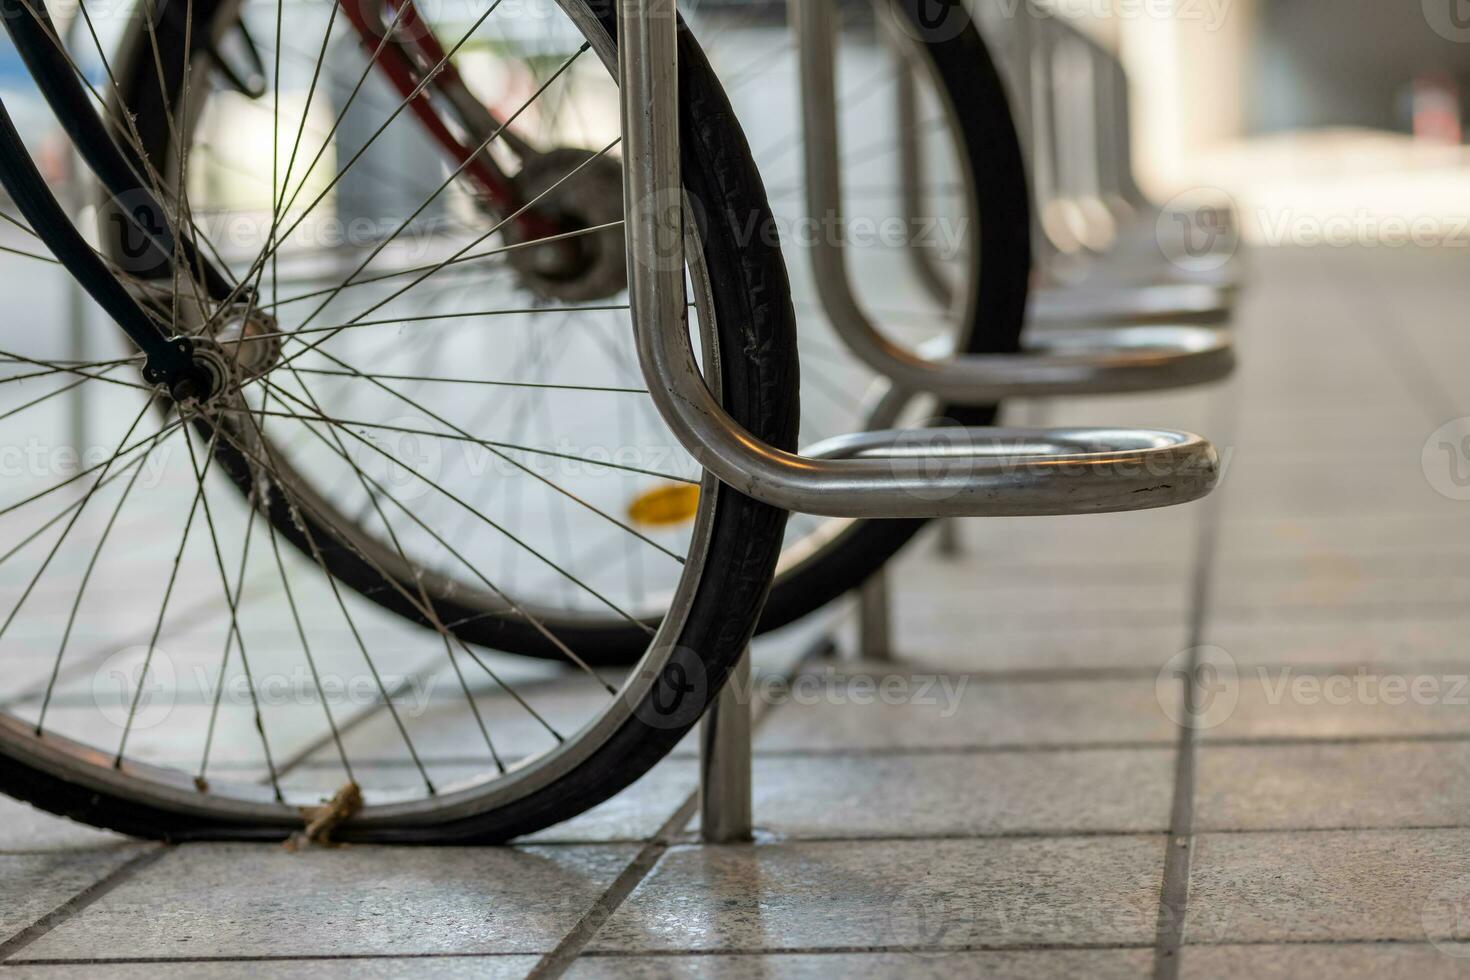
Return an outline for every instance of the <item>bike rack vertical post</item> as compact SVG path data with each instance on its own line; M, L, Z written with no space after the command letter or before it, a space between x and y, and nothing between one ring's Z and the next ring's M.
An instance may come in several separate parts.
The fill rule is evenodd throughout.
M891 636L891 607L886 572L881 566L858 590L858 625L857 649L860 660L888 661L893 659Z
M700 834L705 843L731 843L751 840L752 835L752 705L749 697L751 669L748 647L733 669L724 687L700 723Z
M676 6L674 0L619 0L619 71L625 175L624 210L628 216L630 293L635 316L650 324L684 323L682 260L675 266L659 247L683 241L679 140ZM750 654L747 646L701 723L701 836L710 844L750 840L752 827L751 776Z

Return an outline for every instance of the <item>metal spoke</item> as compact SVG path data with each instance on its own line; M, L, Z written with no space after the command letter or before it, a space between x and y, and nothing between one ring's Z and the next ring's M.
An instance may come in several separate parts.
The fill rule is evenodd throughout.
M266 410L220 409L230 414L252 414L331 424L339 426L372 429L412 435L420 435L467 443L491 450L507 450L585 463L697 486L699 480L609 461L594 460L583 456L515 443L486 440L463 434L439 432L431 430L351 419L341 419L320 414L304 414L300 412Z
M148 445L179 426L181 422L177 420L161 428L154 436L146 437L119 451L111 459L101 461L88 467L52 486L13 503L0 508L0 518L49 494L56 492L115 460L131 452L141 446Z
M113 760L113 768L121 768L124 753L136 716L168 608L176 583L183 555L204 490L204 481L200 479L185 520L178 547L175 553L159 610L139 677L138 684L131 701L123 733ZM211 440L210 460L213 454L213 440Z
M88 503L93 499L100 488L110 466L119 457L117 451L107 462L98 478L86 492L47 554L29 581L0 627L0 639L4 636L81 517ZM142 421L152 403L151 398L135 418L120 441L119 446L125 444Z
M307 542L312 558L322 572L356 644L366 663L387 709L420 773L429 794L435 794L435 788L423 764L404 723L401 718L390 694L342 595L336 578L327 567L316 538L305 521L301 520L292 497L287 493L286 500L292 511L293 523L302 530ZM248 416L262 445L268 446L264 437L263 422L255 423L255 416ZM262 414L271 392L267 389L262 400ZM340 749L340 735L336 735L338 745Z
M514 541L528 552L580 587L620 616L651 635L653 630L569 571L558 565L521 538L437 482L420 474L419 478L427 485L436 490L502 534ZM327 422L395 464L402 466L402 461L372 441L330 419L323 419ZM294 397L277 386L275 390L289 397Z
M468 255L463 252L496 233L507 222L518 216L547 194L556 189L554 185L515 213L497 224L450 258L438 262L396 270L360 279L333 287L329 287L275 301L269 304L261 304L261 309L268 309L363 285L367 285L421 272L425 275L358 316L366 316L420 283L430 275L443 269L454 267L473 261L501 256L516 250L546 245L621 227L624 221L619 220L526 241L513 243ZM355 325L358 321L354 318L339 329Z
M371 251L334 291L327 294L315 310L306 317L300 326L305 326L314 320L341 290L352 283L355 278L405 229L481 154L499 137L506 132L508 127L541 95L550 84L564 72L584 53L590 48L590 43L584 43L573 55L566 59L548 79L503 122L482 141L480 145L461 162L420 205ZM348 163L343 172L367 149L365 145ZM494 0L482 20L503 0ZM373 135L368 144L379 135L388 124L386 122ZM421 83L415 93L431 80L431 75ZM330 190L330 186L319 196L318 201ZM388 121L397 116L397 109ZM445 60L454 53L450 51L446 56ZM311 207L315 207L317 202L313 202Z
M424 72L424 77L407 96L403 98L389 115L353 154L312 201L279 238L283 242L321 202L397 117L418 98L439 72L470 38L480 26L498 7L504 0L494 0L476 19L470 27L433 67ZM311 170L310 166L297 189L286 203L283 210L289 210L299 195ZM412 3L402 3L394 23L404 11L412 9ZM384 38L384 43L393 31L391 26ZM272 255L279 242L275 242L269 251Z
M426 383L442 383L466 385L476 385L587 392L643 394L649 394L646 388L565 384L557 383L511 381L500 379L450 378L427 375L411 375L368 372L361 372L361 377L383 380L411 381ZM359 377L350 371L296 367L297 373L344 377Z
M201 467L190 433L190 425L185 424L184 433L192 468L200 488L199 500L203 511L221 587L229 613L229 625L218 684L210 716L203 761L194 785L202 791L207 789L206 770L225 679L225 668L230 652L230 638L238 645L251 699L255 727L260 737L271 781L277 800L283 800L278 777L252 677L244 638L239 626L238 608L244 575L246 554L244 548L235 589L231 589L208 496L203 490L208 470L208 459ZM217 440L213 433L215 427L211 424L209 451L212 459ZM245 549L249 543L249 532L247 527ZM252 506L251 517L255 514Z
M364 377L352 365L325 351L318 352L339 366L352 372L375 387L395 397L432 420L447 427L466 440L479 444L493 455L549 487L626 532L633 535L679 563L683 564L684 558L639 531L508 455L494 445L479 439L414 399L378 380ZM565 456L569 454L554 454L549 451L519 447L523 451ZM666 479L680 479L651 471L641 471Z

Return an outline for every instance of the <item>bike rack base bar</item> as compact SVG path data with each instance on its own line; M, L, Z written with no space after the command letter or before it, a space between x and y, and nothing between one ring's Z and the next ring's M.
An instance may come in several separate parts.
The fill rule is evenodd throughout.
M1049 327L1053 325L1142 324L1158 323L1208 325L1223 324L1230 320L1233 310L1233 299L1213 286L1179 283L1134 285L1092 284L1083 282L1075 285L1044 286L1032 291L1028 311L1028 327Z

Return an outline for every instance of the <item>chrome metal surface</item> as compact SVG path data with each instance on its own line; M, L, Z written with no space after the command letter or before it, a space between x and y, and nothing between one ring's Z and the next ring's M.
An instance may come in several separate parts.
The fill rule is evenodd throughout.
M1229 374L1234 365L1230 336L1190 326L1126 336L1116 331L1078 333L1060 345L1052 332L1022 353L1009 355L970 355L931 361L888 339L867 317L853 294L839 232L836 240L820 235L809 248L818 295L838 335L860 360L902 388L930 393L950 401L980 405L1007 396L1089 394L1166 389L1216 380ZM824 228L841 228L841 171L835 103L835 52L836 23L832 0L795 0L792 7L798 42L804 137L805 183L808 213ZM1085 336L1089 346L1074 342Z
M622 0L624 31L619 49L624 143L624 193L628 240L630 293L640 364L657 409L688 453L725 483L755 498L789 510L840 517L919 517L1044 514L1140 509L1188 501L1207 494L1218 478L1218 457L1201 437L1162 430L1070 430L1066 432L948 429L863 433L829 441L809 457L779 450L754 438L723 411L704 384L690 346L686 322L683 267L684 217L679 168L676 21L651 12L652 0ZM1163 355L1148 343L1126 365L1136 378ZM1068 354L1053 363L1062 375L1085 366ZM1023 390L987 371L1003 392ZM822 5L814 0L801 0L798 9ZM1219 350L1206 348L1207 359L1221 357Z
M700 721L700 836L706 843L730 843L751 840L753 827L751 760L751 705L745 693L750 690L750 654L748 648L735 665L723 689Z
M858 590L857 654L862 661L888 661L893 659L893 653L889 593L885 568L880 567Z
M1223 324L1229 320L1233 305L1227 292L1209 285L1183 282L1131 285L1086 282L1073 285L1042 286L1032 292L1028 309L1028 326L1041 326L1115 323L1126 324L1159 323L1206 325Z

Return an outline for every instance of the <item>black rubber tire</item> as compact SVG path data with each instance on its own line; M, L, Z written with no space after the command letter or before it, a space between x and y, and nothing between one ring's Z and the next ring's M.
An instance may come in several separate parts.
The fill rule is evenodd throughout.
M984 43L960 0L888 0L902 27L924 46L940 85L952 104L959 137L970 166L979 217L979 266L975 322L967 325L965 349L971 353L1011 353L1019 349L1031 277L1030 194L1021 147L1006 88ZM926 520L857 521L809 560L777 577L756 632L767 632L802 618L864 583L926 525ZM940 416L963 425L992 425L999 414L999 405L950 405L941 407Z
M343 840L407 843L486 843L502 841L569 819L623 790L672 750L716 695L750 639L779 556L786 513L722 487L716 491L708 558L674 656L653 680L651 689L614 731L573 770L501 808L444 822L395 827L342 826L335 836ZM789 450L796 446L798 421L798 369L794 318L785 268L779 249L741 236L751 220L770 222L769 206L745 140L718 81L692 36L681 25L679 61L682 156L685 190L698 205L719 333L724 404L734 417L762 439ZM0 791L67 817L141 837L165 839L281 839L300 823L286 818L277 826L240 825L217 818L184 813L114 793L102 781L70 780L9 756L0 745ZM600 4L592 8L611 38L616 36L614 7ZM159 33L165 64L174 64L181 38L170 49L167 19ZM195 0L195 17L207 24L221 0ZM291 534L289 517L272 514L279 529ZM249 467L237 466L236 479L249 480ZM146 107L138 106L140 123L147 118ZM156 80L138 91L158 90Z

